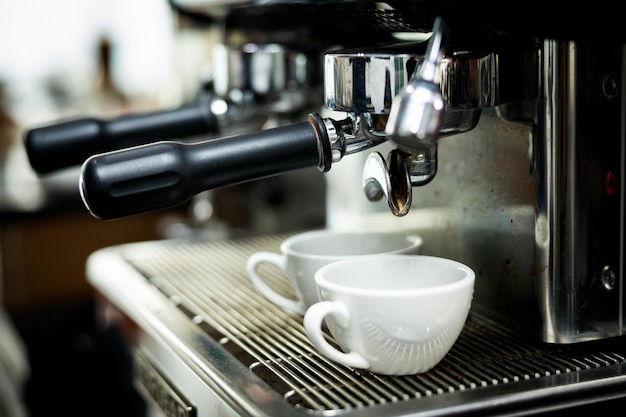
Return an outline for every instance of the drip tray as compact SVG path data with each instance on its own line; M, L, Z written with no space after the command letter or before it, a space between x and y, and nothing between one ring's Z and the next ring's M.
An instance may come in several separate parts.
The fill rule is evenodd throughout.
M305 335L301 317L271 304L254 290L245 272L246 259L256 251L279 251L280 242L289 235L278 234L229 240L141 242L102 249L89 258L87 271L90 282L143 330L164 343L187 364L213 393L235 409L253 415L357 415L363 416L534 413L626 396L626 340L622 337L571 345L554 345L525 339L472 310L459 338L447 356L433 369L425 373L407 376L384 376L341 366L317 354ZM278 271L267 266L263 273L272 287L280 289L285 296L294 296L290 286ZM167 362L153 355L154 367Z

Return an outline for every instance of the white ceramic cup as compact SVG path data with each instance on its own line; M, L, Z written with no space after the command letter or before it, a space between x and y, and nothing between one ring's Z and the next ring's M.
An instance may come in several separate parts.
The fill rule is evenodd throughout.
M315 276L320 301L310 306L304 317L304 326L307 335L317 350L329 359L350 367L364 369L377 373L391 375L405 375L426 372L440 362L452 347L464 327L473 297L475 274L468 266L450 259L421 255L379 255L367 257L358 257L335 262L319 269ZM341 350L334 347L328 342L322 327L324 321Z
M349 257L384 253L405 254L418 254L421 248L422 240L420 236L406 233L365 231L360 232L338 231L324 229L301 233L288 238L281 243L280 249L281 253L269 252L258 252L251 255L247 262L247 272L255 288L265 297L277 305L303 315L309 306L318 301L317 292L314 275L319 268L330 263ZM294 300L278 293L265 282L258 271L260 265L265 263L277 268L288 277L294 288L297 299Z

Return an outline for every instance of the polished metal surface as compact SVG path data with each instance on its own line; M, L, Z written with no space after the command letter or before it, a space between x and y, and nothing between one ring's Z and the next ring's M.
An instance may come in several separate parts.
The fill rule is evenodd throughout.
M306 100L305 90L311 87L310 63L306 54L288 48L278 44L258 44L249 42L239 46L216 45L214 49L214 89L217 94L229 98L235 102L261 105L268 101L276 101L286 95L293 100ZM294 109L284 103L285 108L274 110L283 112Z
M311 73L316 64L314 59L295 49L272 43L264 44L245 42L236 46L217 43L213 49L213 61L211 85L210 104L211 113L215 116L219 126L217 136L224 137L239 135L298 122L305 118L310 111L319 107L321 101L319 88Z
M525 338L472 310L462 333L450 352L434 369L422 374L398 377L383 376L338 365L317 354L304 334L301 317L273 305L254 290L245 272L245 262L252 253L262 250L277 251L281 241L289 235L265 235L238 239L207 241L159 241L127 244L103 249L91 255L87 264L87 277L98 292L140 328L135 347L141 351L142 368L157 369L160 384L167 380L174 392L184 393L186 407L196 410L198 417L222 415L282 416L325 415L364 416L405 416L471 414L479 410L481 415L502 414L513 410L519 415L567 407L626 395L626 343L622 337L581 344L565 345L548 344ZM287 282L277 271L268 270L269 283L287 296L294 296Z
M373 152L369 154L363 169L362 184L366 197L371 201L379 201L384 195L391 211L395 216L403 216L407 214L411 205L412 197L412 185L404 162L406 158L399 150L395 149L389 153L389 169L387 166L387 162L381 154L377 152Z
M498 53L470 53L466 51L451 51L448 56L443 56L442 38L444 29L439 23L428 43L402 44L370 49L334 51L325 54L325 105L330 110L348 112L355 120L350 147L345 155L366 149L368 145L390 140L402 151L391 151L386 161L379 153L373 154L364 168L363 179L368 199L375 202L384 195L393 216L405 216L410 210L412 198L412 186L422 186L432 181L438 170L437 143L438 137L463 133L476 127L483 107L498 105ZM373 171L384 166L390 169ZM404 178L411 182L406 186Z
M498 105L482 109L479 121L472 130L440 139L438 143L437 176L424 186L412 188L410 212L400 219L390 218L388 202L373 203L352 185L362 181L362 171L367 155L357 155L338 164L327 174L328 227L343 229L363 228L414 229L423 235L427 254L451 257L469 265L478 272L474 302L489 316L539 340L567 344L623 335L625 331L624 238L626 227L624 219L625 148L623 88L626 78L624 45L568 42L544 40L539 50L512 50L498 55ZM393 149L391 144L385 143L371 149L385 155Z
M372 123L373 130L383 135L394 98L406 88L413 73L421 63L427 43L417 43L413 44L401 44L385 47L330 51L324 55L324 104L330 110L361 114L366 113L379 123ZM444 136L468 131L475 126L482 108L495 105L497 98L497 56L493 53L473 53L466 51L455 51L442 58L439 68L435 75L435 82L441 88L446 108L446 113L441 121L440 134Z

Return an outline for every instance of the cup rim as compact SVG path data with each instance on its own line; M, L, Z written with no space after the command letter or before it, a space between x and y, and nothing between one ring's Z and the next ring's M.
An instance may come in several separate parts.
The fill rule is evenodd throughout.
M464 263L448 258L438 256L415 254L388 254L362 255L356 256L336 261L326 265L317 270L314 277L316 285L340 293L363 296L413 296L417 293L424 294L432 294L441 292L443 290L453 290L458 287L462 288L474 285L476 275L474 270ZM375 288L377 289L361 288L356 288L330 281L323 276L324 272L330 269L334 269L346 264L362 262L371 260L374 258L383 258L387 261L403 260L410 259L427 259L434 260L438 262L444 262L465 272L465 275L460 279L453 282L443 284L429 287L395 289Z
M340 255L326 254L324 255L301 252L293 249L292 246L296 243L309 238L317 236L334 235L341 235L345 236L352 235L363 236L367 235L374 236L388 236L393 235L406 238L412 244L394 250L383 252L386 254L398 254L398 252L406 250L410 248L420 248L423 244L423 238L418 234L414 232L408 232L394 231L390 232L375 230L342 230L320 229L300 233L289 237L282 242L280 246L281 252L287 255L296 255L305 258L323 258L340 260L346 258L346 255ZM349 258L364 256L371 256L379 254L369 254L365 255L348 255Z

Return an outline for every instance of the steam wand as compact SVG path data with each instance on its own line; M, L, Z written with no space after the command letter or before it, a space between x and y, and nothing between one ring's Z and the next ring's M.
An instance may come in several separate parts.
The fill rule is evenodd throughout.
M445 27L441 18L437 17L434 23L433 32L428 44L424 59L403 90L394 100L386 126L385 132L389 139L398 145L398 149L391 151L388 157L389 167L381 154L376 152L369 155L364 166L362 177L362 184L366 197L371 201L378 201L384 196L387 200L392 213L397 216L407 215L412 202L412 187L426 184L434 178L437 168L437 141L439 137L445 105L445 101L440 88L435 82L442 53L442 46Z
M441 60L444 24L439 16L434 22L433 33L429 41L424 58L401 93L395 97L385 129L387 135L396 143L410 152L414 150L420 151L425 147L435 144L438 139L445 105L445 101L440 88L435 82L438 68Z

